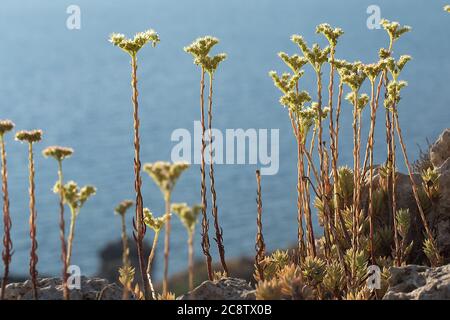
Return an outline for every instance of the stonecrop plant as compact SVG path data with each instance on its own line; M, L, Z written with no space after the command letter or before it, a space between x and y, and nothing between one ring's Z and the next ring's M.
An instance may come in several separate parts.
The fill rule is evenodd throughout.
M4 271L2 281L1 290L1 294L0 299L3 300L5 295L5 291L6 285L8 281L9 272L9 268L11 261L13 246L11 238L11 229L12 225L10 213L7 171L7 164L5 144L5 134L13 130L15 125L12 121L8 120L0 120L0 140L2 172L2 183L3 205L3 227L4 231L3 238L3 243L2 258L4 265Z
M176 162L174 163L159 161L154 163L146 163L143 168L146 173L150 176L160 189L165 201L165 213L167 218L165 220L165 234L164 257L164 267L163 290L163 297L168 293L168 275L169 263L170 245L171 219L170 210L172 193L175 186L182 173L189 168L189 164L185 162Z
M64 193L62 188L59 188L59 205L60 209L59 218L60 238L61 244L61 259L63 263L62 276L63 297L65 300L69 300L68 280L67 245L65 235L65 228L64 205ZM50 146L43 150L43 155L47 158L51 157L57 161L57 166L58 180L57 184L61 186L64 185L63 169L62 164L65 159L71 157L74 151L72 148L57 146Z
M149 293L148 281L146 281L145 263L143 249L143 242L145 234L145 229L143 207L144 209L141 188L142 183L141 174L140 149L140 136L139 132L140 124L139 113L138 90L137 84L138 80L137 75L137 53L149 42L154 48L160 41L159 35L151 29L144 32L140 32L135 35L133 39L127 39L124 34L115 33L111 34L109 40L113 45L118 47L131 56L131 69L132 67L131 78L133 111L134 129L134 164L135 180L134 185L136 196L136 208L134 220L135 236L139 261L139 265L142 282L144 286L144 293L147 298Z
M194 285L194 248L193 244L194 238L195 227L198 221L198 216L201 212L201 205L195 205L190 207L185 203L175 203L171 205L171 212L175 213L179 218L186 229L188 234L188 238L187 242L188 246L188 262L189 284L189 289L193 291Z
M215 234L215 240L217 244L221 263L225 273L228 274L228 270L225 259L225 251L223 243L223 232L219 222L217 203L217 196L215 188L213 151L212 122L213 86L214 75L220 63L226 59L226 54L222 53L212 56L209 54L212 48L220 42L216 37L209 36L196 39L192 44L184 48L184 51L192 55L194 60L194 64L200 67L201 71L200 88L200 119L202 131L201 142L201 188L202 210L202 247L206 260L207 270L209 279L213 281L212 258L210 254L209 227L209 221L207 217L206 183L205 162L206 138L205 113L204 100L205 78L207 72L209 76L208 114L209 149L210 167L209 175L210 177L210 188L212 199L212 215L214 220Z
M42 130L33 130L29 131L20 131L16 133L16 140L28 143L29 172L29 201L30 214L29 218L30 232L31 244L29 269L33 290L33 295L34 299L38 300L38 293L37 280L38 274L37 267L38 259L37 250L38 244L36 234L37 236L37 231L36 224L37 214L35 206L35 169L33 147L34 143L41 141L43 135Z
M258 282L257 289L257 299L365 299L380 298L386 289L387 269L391 266L401 266L410 261L414 243L408 235L413 217L407 208L399 207L397 201L396 143L400 145L425 236L424 243L416 245L428 258L432 266L443 264L425 209L439 197L438 175L430 169L421 173L424 183L418 186L408 157L400 125L398 109L401 98L401 92L408 84L401 79L402 71L412 58L405 54L396 59L393 55L394 44L412 28L383 19L380 23L389 36L388 47L379 49L379 60L368 64L358 61L352 63L336 58L337 44L344 31L326 24L318 25L316 32L324 36L329 44L324 49L315 44L309 47L302 36L294 35L290 38L299 48L301 54L290 55L281 51L278 55L291 71L280 74L272 70L269 74L275 85L281 92L280 104L287 109L294 136L297 142L297 166L298 170L297 191L298 248L293 256L279 251L268 257L256 257L255 262L255 278ZM345 99L351 107L353 136L353 169L339 165L339 138L341 113L345 112ZM377 119L380 105L384 106L385 136L387 151L387 161L379 167L374 164L374 147ZM368 265L378 265L382 270L382 289L372 290L366 284ZM308 64L316 75L317 90L314 96L302 88L301 79ZM314 205L317 211L319 223L323 228L323 237L315 237L312 224L311 195L315 194ZM363 141L363 129L362 116L366 111L370 116L367 141ZM324 102L323 70L329 69L328 102ZM324 122L328 122L329 140L324 137ZM260 232L260 211L258 207L258 229L257 240ZM369 82L370 94L363 92ZM338 81L336 95L335 88L336 77ZM257 250L263 246L257 242ZM258 206L260 202L258 191Z

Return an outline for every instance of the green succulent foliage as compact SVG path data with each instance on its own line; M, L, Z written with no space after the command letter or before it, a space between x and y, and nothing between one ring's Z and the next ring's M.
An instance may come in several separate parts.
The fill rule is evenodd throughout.
M265 257L261 262L264 272L264 280L270 280L274 278L280 270L282 270L285 266L289 264L290 260L289 255L287 251L277 250L269 256Z
M353 91L347 94L345 99L355 106L358 111L362 111L368 103L370 98L369 97L367 94L363 94L359 95L358 96L356 100L357 93ZM355 105L356 102L356 107Z
M186 203L175 203L171 205L171 211L175 213L180 219L182 223L188 231L189 232L193 232L195 228L195 226L198 220L198 217L201 211L202 207L201 205L194 205L193 207L189 207Z
M186 162L175 162L173 163L161 161L156 161L158 162L144 164L143 169L153 180L157 184L165 198L169 196L182 173L191 166Z
M364 279L367 273L368 261L368 251L366 250L355 250L355 248L351 248L346 251L344 258L347 264L348 265L352 267L353 270L354 268L356 279L360 282ZM355 255L355 259L353 258Z
M124 34L116 33L111 34L109 40L113 45L118 47L132 56L135 56L140 49L148 43L151 43L152 47L157 46L155 45L161 41L158 35L153 29L146 30L148 31L136 33L133 39L127 39Z
M308 284L312 286L316 286L322 282L324 278L326 270L326 264L320 257L315 257L307 256L304 261L301 265L302 274L304 279Z
M354 183L354 181L353 170L346 166L343 166L338 168L338 184L337 189L338 193L341 197L346 203L350 203L353 197Z
M308 63L308 60L304 57L299 56L298 54L295 54L291 56L284 52L279 52L278 55L283 61L292 71L295 74L304 73L301 69L304 65Z
M409 230L410 226L410 218L411 220L409 209L399 209L401 210L397 210L396 217L397 223L397 227L399 234L402 238L403 239L405 239Z
M423 181L422 185L424 190L429 198L433 201L439 199L440 197L439 186L439 182L440 174L437 169L428 167L426 170L422 170L421 176Z
M335 48L337 44L339 37L344 34L344 31L340 28L334 28L329 25L330 24L324 23L319 25L316 28L316 33L321 34L323 34L327 39L329 43L331 48Z
M119 282L125 287L129 288L133 282L134 280L135 275L135 271L134 267L130 266L119 267Z
M62 190L63 198L63 202L69 206L76 217L80 210L88 199L92 196L96 194L96 189L94 186L88 185L81 188L78 187L77 183L73 181L69 181L63 186ZM61 190L59 182L56 183L53 189L53 193L60 194Z
M410 26L401 26L398 22L392 21L394 22L388 21L390 20L383 19L380 23L383 28L385 29L388 34L391 41L391 43L393 43L397 40L404 34L412 30Z
M318 74L320 72L323 64L328 61L328 57L332 49L328 46L323 49L322 50L318 44L314 44L311 48L308 47L306 42L301 35L292 35L291 39L294 43L298 45L302 52L304 56Z
M160 232L162 228L171 215L170 214L166 214L160 217L155 217L153 214L148 208L144 208L143 212L144 214L144 223L150 228L156 232Z
M325 289L332 293L336 296L342 291L345 283L344 278L344 271L340 263L336 261L332 261L331 263L326 266L326 273L323 279L323 285Z
M407 87L408 83L405 81L401 81L391 80L388 84L386 89L387 91L387 96L384 102L384 105L388 110L395 111L396 106L398 105L401 99L401 90L406 87Z
M424 240L423 246L423 250L430 262L433 267L439 266L443 264L443 260L436 245L434 240L429 238Z

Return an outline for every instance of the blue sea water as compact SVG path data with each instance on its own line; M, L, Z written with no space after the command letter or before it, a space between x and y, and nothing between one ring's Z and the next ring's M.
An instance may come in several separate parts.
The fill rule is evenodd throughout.
M309 43L325 41L313 32L317 24L326 22L345 29L336 57L349 60L376 61L378 48L388 45L384 30L369 30L366 25L368 5L379 5L382 16L413 26L413 31L396 44L394 55L409 54L414 58L402 75L410 84L405 90L400 112L401 122L411 158L417 157L417 144L425 145L425 138L434 139L449 124L450 106L448 75L450 71L449 15L441 10L446 1L372 0L321 1L267 0L193 0L65 1L3 0L0 5L0 118L11 118L19 129L43 128L45 141L36 146L39 270L42 275L60 273L57 197L50 191L56 179L56 163L39 155L44 146L56 144L74 147L75 155L64 163L65 176L82 184L94 184L99 192L83 207L77 222L73 259L85 275L95 274L99 266L98 252L104 245L120 237L120 220L113 215L113 209L120 200L133 197L133 161L130 74L129 57L106 41L110 32L121 32L129 35L152 27L159 32L162 42L155 48L144 48L139 56L139 80L142 132L142 162L169 160L173 143L170 139L172 131L180 127L193 131L193 121L199 119L198 94L199 72L182 48L199 36L210 34L221 38L217 50L226 52L228 57L216 74L214 126L220 129L235 128L280 129L280 168L277 175L263 177L264 233L269 250L290 245L296 240L296 149L286 111L278 105L279 93L266 73L270 70L287 71L276 55L280 50L292 53L299 51L289 39L293 33L303 34ZM228 257L253 254L255 230L255 165L218 165L216 169L216 185L220 218L223 226L226 251ZM14 251L12 270L13 274L27 274L29 245L28 230L27 163L26 147L13 141L11 134L7 141ZM195 165L180 180L172 197L175 202L199 203L199 166ZM187 253L184 228L173 218L171 273L185 269ZM343 164L351 164L352 133L350 107L345 104L342 119L341 158ZM163 212L163 202L159 190L145 174L143 180L144 203L157 214ZM67 6L77 4L81 10L81 30L66 29ZM314 93L314 75L309 69L302 81L304 88ZM383 161L384 153L382 133L376 141L376 161ZM200 237L196 236L196 257L201 258ZM156 266L160 277L162 258Z

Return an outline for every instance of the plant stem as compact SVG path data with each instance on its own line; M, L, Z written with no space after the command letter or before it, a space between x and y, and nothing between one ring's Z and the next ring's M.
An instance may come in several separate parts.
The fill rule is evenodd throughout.
M29 188L30 204L29 202L30 214L29 221L30 229L31 245L29 270L32 282L33 292L33 296L36 301L38 299L37 280L38 273L36 269L37 263L38 262L37 249L38 245L36 237L36 223L37 213L35 207L35 185L34 178L35 174L32 143L30 141L29 146Z
M194 288L194 263L193 259L194 257L193 238L194 232L192 231L188 231L188 261L189 281L189 289L191 292Z
M64 198L63 181L62 160L58 160L58 181L60 188L59 196L60 198L59 204L60 210L60 220L59 224L60 230L60 234L61 248L62 252L61 257L63 264L62 276L63 296L64 300L70 300L68 286L67 280L68 281L67 267L68 269L67 258L67 250L65 236L65 231L64 208Z
M156 231L155 234L153 241L151 251L148 260L147 268L146 270L147 274L148 284L150 288L153 300L155 300L157 299L155 291L152 283L151 276L151 272L152 264L156 250L157 243L159 236L159 232L161 231Z
M391 141L391 169L390 174L391 172L392 202L392 206L394 234L395 258L396 265L398 268L401 264L401 260L399 240L398 229L396 215L397 211L396 188L396 152L395 131L396 123L392 121L392 130L390 135L392 140ZM392 106L393 109L392 114L392 118L393 120L395 110L395 106Z
M134 219L135 237L138 257L145 298L148 298L149 292L148 281L145 270L145 266L143 248L143 241L145 234L145 226L143 220L143 200L141 192L141 187L142 183L141 174L140 147L139 127L140 127L139 112L137 80L137 58L136 54L131 55L132 75L132 82L131 80L132 90L133 116L134 124L134 146L135 150L134 157L134 166L135 180L134 185L136 196L136 210Z
M222 266L227 277L229 273L225 258L225 251L223 243L223 231L219 224L217 203L216 200L217 197L215 188L214 169L214 164L213 149L212 124L213 84L213 77L212 73L209 73L209 85L208 108L208 121L209 143L210 170L209 172L210 182L210 188L212 199L212 215L214 219L215 237L216 242L218 247L219 254Z
M166 296L168 291L168 272L169 264L170 244L171 222L170 210L171 196L170 192L164 196L165 200L165 213L167 217L165 224L165 230L164 253L164 267L163 290L163 296Z
M10 232L12 226L9 208L9 199L7 177L7 167L6 154L5 147L4 136L3 133L0 137L1 154L2 166L2 181L3 203L3 211L4 233L3 240L4 248L2 252L2 257L4 264L4 273L2 281L1 292L0 300L3 300L5 296L5 292L6 286L8 280L9 272L9 266L11 261L12 249L12 243L11 239Z
M122 257L122 263L124 267L127 271L130 266L129 257L129 253L128 240L126 228L125 213L124 214L120 214L121 218L121 225L122 229L121 234L123 250ZM129 296L130 285L131 285L129 282L128 284L124 286L123 293L123 300L127 300Z
M75 229L76 213L74 208L71 208L71 218L69 230L69 234L67 244L67 265L69 266L71 261L72 249L73 245L74 233Z
M202 137L201 144L202 142L201 151L201 189L202 211L202 249L206 259L206 263L208 276L209 280L213 281L212 263L212 259L209 251L210 247L209 234L208 236L209 226L209 221L207 217L206 185L205 166L205 160L204 155L206 147L205 136L205 127L204 104L205 70L203 66L201 71L200 92L200 103L201 115Z
M260 281L264 281L264 270L261 264L265 256L265 244L263 235L262 218L262 201L261 182L261 178L260 171L256 169L257 192L257 196L256 200L257 204L257 231L255 248L256 250L255 263L259 276Z

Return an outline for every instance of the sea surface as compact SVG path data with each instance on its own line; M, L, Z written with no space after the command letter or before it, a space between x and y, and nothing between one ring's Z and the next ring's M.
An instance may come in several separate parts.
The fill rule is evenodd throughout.
M58 227L58 200L51 190L56 178L56 163L41 156L43 147L54 144L73 147L76 154L64 162L65 179L97 186L98 192L82 209L77 222L72 261L87 275L96 274L99 266L98 252L104 245L120 238L120 220L112 211L121 200L133 197L132 113L129 57L107 41L111 31L130 35L152 27L160 34L161 42L156 48L146 47L139 54L139 74L142 162L169 160L173 146L171 135L175 129L184 128L193 133L194 121L199 119L199 70L182 48L198 37L211 34L222 40L214 52L226 52L229 58L221 65L215 76L214 127L221 129L279 129L279 172L275 175L262 177L264 234L269 251L296 243L296 149L286 111L278 103L280 94L268 76L269 70L288 71L277 56L277 52L297 53L299 49L289 40L292 34L302 34L309 43L325 44L324 39L315 34L315 26L325 21L346 31L337 49L337 58L375 62L379 48L388 46L385 31L367 28L367 8L374 4L379 6L382 16L412 26L414 30L395 44L394 55L409 54L413 57L401 77L409 82L400 106L400 119L411 159L417 158L418 144L426 147L426 138L433 140L450 124L450 37L450 15L443 12L444 1L398 0L394 1L272 0L127 0L57 0L2 0L0 7L0 118L11 118L19 129L41 128L44 132L44 141L36 145L36 173L39 255L38 269L41 274L59 274L61 269ZM255 222L255 165L217 165L216 170L219 215L223 229L227 258L254 254ZM14 250L12 274L27 274L29 256L27 149L8 135L7 146ZM175 189L173 202L199 203L200 167L194 164L181 178ZM170 273L185 269L187 260L186 231L174 217ZM341 164L352 164L351 106L345 104L342 109ZM160 191L145 173L143 179L144 203L157 215L163 212L164 206ZM78 5L81 10L81 30L71 30L66 27L68 5ZM376 162L382 162L385 156L381 123L376 142ZM308 67L301 86L314 93L314 75ZM199 229L196 231L196 257L201 258ZM157 278L161 276L162 258L156 262ZM131 215L128 215L128 230L131 231Z

